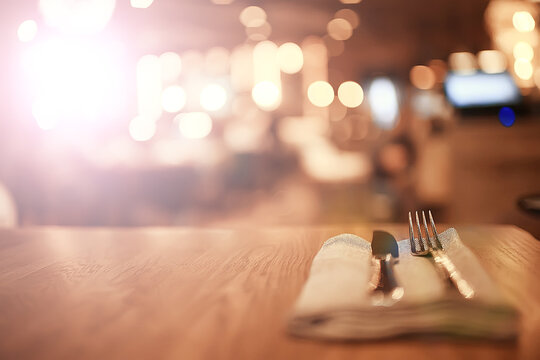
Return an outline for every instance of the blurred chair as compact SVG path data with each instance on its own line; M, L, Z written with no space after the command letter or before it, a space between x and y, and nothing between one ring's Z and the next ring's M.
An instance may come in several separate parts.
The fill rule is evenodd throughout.
M15 203L10 193L6 187L0 182L0 227L13 227L17 226L17 212Z

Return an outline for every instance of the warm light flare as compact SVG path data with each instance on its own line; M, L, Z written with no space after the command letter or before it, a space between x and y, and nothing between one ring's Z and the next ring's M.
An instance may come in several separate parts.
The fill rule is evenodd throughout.
M80 41L68 41L64 39L50 39L45 42L35 44L27 49L23 56L23 66L27 81L27 92L36 98L38 103L34 105L33 113L39 124L51 124L52 121L42 119L54 117L54 123L79 127L85 125L94 126L104 119L120 110L121 105L124 100L124 92L118 56L113 47L103 43L97 44ZM43 128L51 128L47 125L39 126Z
M227 101L227 92L224 87L218 84L210 84L205 87L202 91L200 97L200 103L203 108L208 111L217 111L223 108Z
M272 82L268 81L263 81L258 83L253 87L252 92L252 97L257 106L263 110L271 111L276 109L280 105L281 99L281 94L280 90L278 86Z
M84 1L62 0L39 0L39 8L42 14L46 23L50 26L70 33L85 34L89 34L96 33L104 29L109 22L113 14L116 4L116 0L90 0Z
M353 26L346 20L342 18L335 18L330 21L327 26L327 29L329 36L336 40L347 40L352 36L353 32Z
M426 90L430 89L434 86L436 81L436 77L434 71L429 67L422 65L417 65L412 68L410 72L410 80L413 85L417 88L422 90Z
M250 40L257 41L262 41L268 39L272 31L272 27L271 26L268 22L263 22L260 26L252 27L246 27L245 32L246 30L246 34Z
M139 8L143 9L147 8L152 4L154 0L130 0L131 6L135 8Z
M146 141L151 139L155 134L156 130L156 126L155 122L150 119L145 118L140 116L138 116L131 121L129 125L129 132L132 138L136 141Z
M357 28L360 22L359 18L356 12L350 9L342 9L340 10L339 10L335 13L334 18L340 18L346 20L351 25L353 29Z
M357 83L353 81L346 81L341 84L338 89L338 97L342 104L350 108L354 108L359 106L362 104L364 97L364 93L362 87Z
M326 107L330 105L334 99L334 91L332 87L328 82L324 81L316 81L309 85L307 94L309 99L312 104L318 107Z
M281 75L277 60L278 48L276 44L270 41L264 41L258 43L253 50L253 72L255 85L252 89L252 97L258 107L263 110L270 111L275 110L281 103L282 96L281 93Z
M527 11L518 11L514 13L512 18L512 22L516 30L520 32L530 32L534 30L535 26L535 21L531 14Z
M160 62L158 57L154 55L145 55L139 59L136 70L137 80L137 90L138 112L145 117L158 120L162 113L162 101L161 97L162 91L162 79Z
M471 74L476 72L477 66L476 57L472 53L468 52L458 52L450 54L449 59L449 64L451 69L455 72L462 74Z
M181 86L173 85L166 88L163 92L161 97L163 110L164 110L170 113L174 113L179 111L185 106L186 102L186 94L184 90Z
M277 59L280 69L284 72L290 74L296 73L302 69L303 63L303 56L301 48L295 43L288 42L281 45L278 50L277 55Z
M531 45L526 42L520 41L515 44L515 45L513 49L513 54L515 59L523 59L529 61L533 60L534 54L534 50Z
M206 113L202 112L191 112L189 113L182 113L177 115L175 119L178 123L179 129L181 134L185 137L189 139L200 139L204 138L209 135L212 129L212 120L210 116Z
M230 78L232 87L236 92L251 91L254 81L253 79L254 75L254 62L253 49L250 45L244 44L233 49L230 60Z
M34 39L37 33L38 27L37 28L37 23L33 20L26 20L19 25L17 32L18 37L20 41L24 42L28 42Z
M520 79L525 80L530 80L532 77L533 73L533 69L532 64L528 61L524 59L517 59L514 64L514 70L516 74Z
M182 62L181 58L177 53L171 52L165 52L159 56L159 61L161 69L161 73L163 81L168 82L174 82L180 76L182 69Z
M478 62L480 67L483 72L490 74L501 73L505 71L507 67L507 64L505 56L503 53L497 50L486 50L478 52Z
M240 21L244 26L249 27L258 27L262 25L266 22L267 16L265 11L261 8L257 6L248 6L242 10L239 17Z

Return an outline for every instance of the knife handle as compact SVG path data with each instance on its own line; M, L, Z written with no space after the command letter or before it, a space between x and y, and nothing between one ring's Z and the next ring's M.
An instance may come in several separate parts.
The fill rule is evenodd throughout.
M380 274L378 283L376 289L385 292L390 292L398 286L397 280L395 278L393 267L393 259L389 254L383 258L377 258L376 261L378 261L380 270L379 273Z
M372 290L372 301L373 305L382 306L390 306L401 299L404 293L402 287L400 287L395 277L393 268L395 260L389 253L384 257L373 257L376 267L374 273L374 277L371 283Z
M450 281L455 287L462 296L467 299L473 298L475 294L474 290L470 284L464 279L451 260L445 253L439 250L432 249L431 252L433 258L437 266L442 270L444 274Z

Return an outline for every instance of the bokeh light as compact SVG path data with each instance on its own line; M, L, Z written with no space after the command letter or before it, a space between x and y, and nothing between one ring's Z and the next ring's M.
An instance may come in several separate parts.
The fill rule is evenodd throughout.
M339 10L335 13L334 18L338 18L345 19L351 25L353 29L357 28L359 24L359 17L356 12L350 9L342 9L340 10Z
M216 111L221 109L226 104L227 100L227 92L224 87L218 84L209 84L201 90L200 99L200 103L203 108L208 111Z
M353 28L351 24L347 20L340 18L335 18L330 21L327 25L327 29L329 36L334 39L343 41L348 39L352 36L353 32Z
M26 20L20 24L18 28L17 33L19 40L23 42L28 42L34 39L37 33L38 27L37 28L37 23L33 20Z
M301 164L304 169L310 176L319 181L333 183L331 182L356 181L364 179L371 173L372 169L371 161L366 154L358 152L352 152L341 151L332 144L325 140L321 140L318 142L302 148L301 155Z
M324 107L329 106L333 102L334 98L334 91L332 87L328 82L324 81L316 81L309 85L307 94L310 102L314 105L320 107Z
M281 95L279 87L271 81L263 81L258 83L253 87L252 92L252 97L257 106L263 110L271 111L276 109L280 105L281 99Z
M507 107L502 107L499 112L499 120L503 126L508 127L512 126L514 124L515 120L515 114L513 110L511 108Z
M368 100L371 110L374 122L381 128L386 129L390 129L394 127L397 121L399 109L399 104L397 90L393 82L389 78L384 77L376 79L372 82L368 92Z
M240 92L244 92L251 91L254 81L254 64L253 47L247 43L234 48L230 58L230 79L233 90Z
M181 86L177 85L172 85L164 89L161 99L163 110L164 110L170 113L174 113L179 111L185 106L186 102L186 94L184 90Z
M501 52L497 50L486 50L478 52L478 61L480 68L483 72L491 74L500 73L505 71L507 67L507 63L505 55Z
M260 26L252 27L246 27L245 31L248 38L249 39L255 41L261 41L265 40L271 35L272 29L271 25L267 22L263 22Z
M143 9L147 8L152 4L154 0L130 0L131 6L135 8L139 8Z
M162 93L161 67L160 62L158 57L154 55L143 55L137 63L136 73L137 77L137 90L138 112L142 116L156 120L162 115L162 101L161 97Z
M363 0L339 0L342 2L340 3L347 4L357 4L361 2Z
M284 72L290 74L296 73L302 69L303 63L303 56L301 48L297 44L290 42L281 45L278 49L277 55L277 59L280 69Z
M90 34L98 32L105 28L112 16L115 8L116 0L94 0L84 1L62 0L39 0L39 8L43 16L45 21L49 26L60 29L67 32L73 33Z
M518 41L514 46L513 50L513 54L514 58L519 59L523 59L529 61L533 59L534 55L534 51L532 47L529 43L521 41Z
M357 83L353 81L346 81L341 84L338 89L338 97L341 103L347 107L352 108L357 107L362 104L364 97L364 93L362 87Z
M152 119L148 119L141 116L137 116L130 122L129 127L129 132L132 138L137 141L146 141L151 139L155 135L156 129L156 123Z
M161 74L163 81L168 82L173 82L178 79L182 71L182 62L181 58L177 53L171 52L165 52L159 56L159 61L161 69Z
M434 86L436 81L436 77L434 71L429 67L422 65L418 65L413 67L410 71L409 75L411 83L417 88L422 90L426 90L430 89Z
M515 73L520 79L524 80L528 80L532 78L533 73L533 69L532 65L528 60L522 59L517 59L514 63L514 69Z
M211 117L207 113L201 112L191 112L189 113L182 113L177 115L175 119L178 123L179 129L181 134L185 137L189 139L200 139L204 138L209 135L211 131L213 126Z
M520 32L530 32L534 30L535 26L535 21L531 14L527 11L518 11L514 13L512 18L512 22L516 30Z
M281 73L277 61L278 46L274 43L270 41L264 41L258 43L253 49L253 77L255 85L252 89L252 97L259 108L269 111L276 109L281 103L282 98L281 91Z
M27 80L27 91L42 105L36 105L35 114L40 114L40 118L55 116L55 123L76 127L95 127L99 124L104 124L104 119L111 115L116 115L120 109L125 98L119 58L112 48L115 44L85 42L79 39L77 41L57 38L51 38L46 41L34 44L26 49L23 55L22 64ZM48 120L37 120L43 124L51 122Z
M476 72L477 66L476 57L472 53L468 52L458 52L450 54L449 59L449 63L450 67L454 72L462 74L471 74Z
M240 14L239 18L241 23L246 27L259 27L265 23L267 18L266 12L261 8L257 6L249 6L244 8Z

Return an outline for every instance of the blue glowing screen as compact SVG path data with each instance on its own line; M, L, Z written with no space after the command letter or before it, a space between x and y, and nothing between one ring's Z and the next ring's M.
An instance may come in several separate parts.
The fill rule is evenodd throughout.
M481 72L477 72L473 74L462 74L450 73L445 80L445 91L450 102L457 107L481 107L516 104L521 100L520 92L512 78L507 72L494 74L489 74Z

